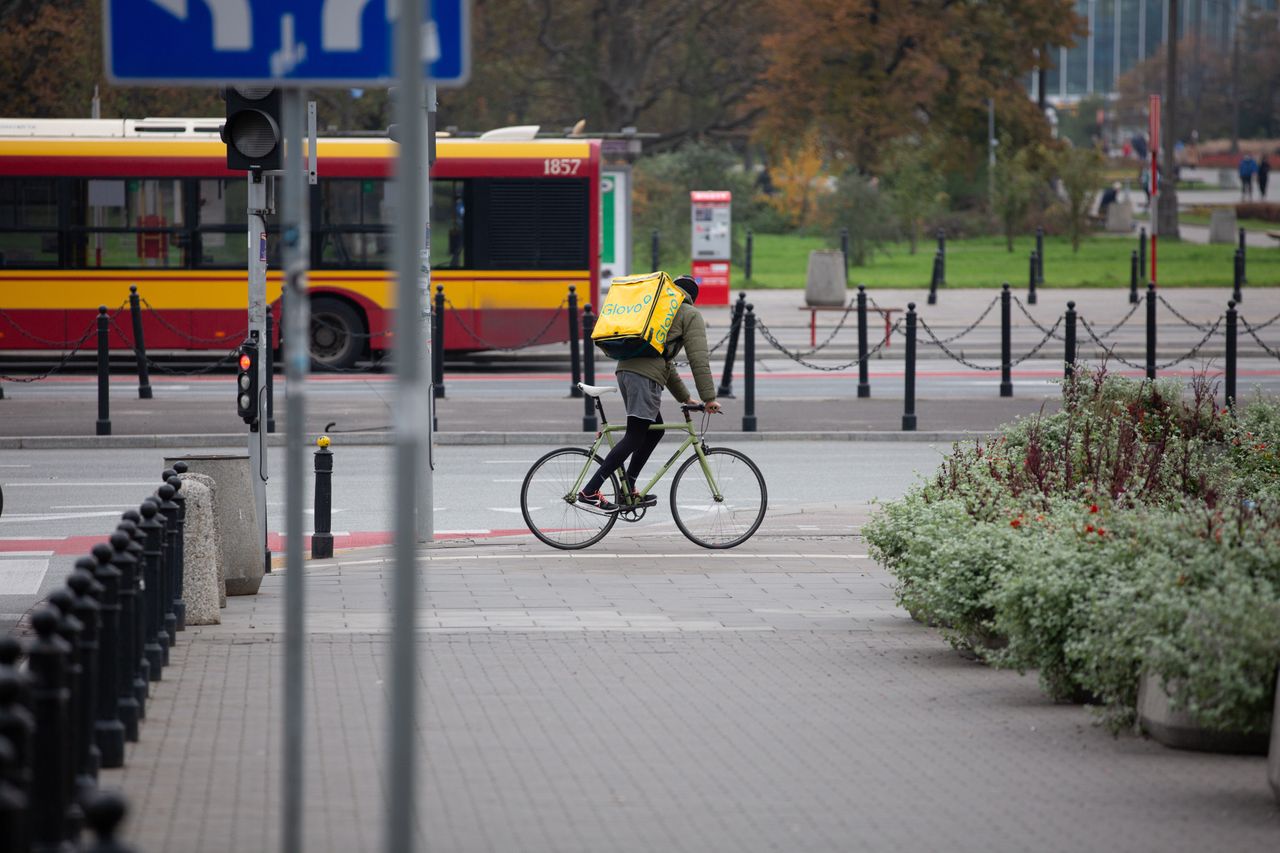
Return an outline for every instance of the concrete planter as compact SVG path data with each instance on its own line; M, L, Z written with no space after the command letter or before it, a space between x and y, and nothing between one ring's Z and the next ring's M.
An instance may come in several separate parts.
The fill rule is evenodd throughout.
M1161 685L1158 677L1144 673L1139 680L1137 711L1140 727L1157 742L1173 748L1199 751L1257 755L1266 755L1270 738L1268 734L1213 731L1200 726L1187 712L1172 710L1170 698Z
M227 595L253 595L258 591L265 572L265 560L251 478L249 455L229 454L225 455L194 455L166 458L165 464L170 465L180 459L188 464L189 473L205 475L213 481L213 520L221 539L221 550Z

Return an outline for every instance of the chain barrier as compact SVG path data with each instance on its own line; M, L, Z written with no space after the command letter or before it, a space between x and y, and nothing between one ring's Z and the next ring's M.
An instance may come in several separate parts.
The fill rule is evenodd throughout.
M856 303L851 302L843 313L836 326L823 342L806 351L799 353L800 356L807 357L815 354L829 345L836 335L843 327L851 313L856 310Z
M239 353L240 349L237 345L216 362L194 370L177 370L157 362L148 355L145 356L145 362L149 369L169 375L189 377L208 374L220 367L226 365ZM110 321L110 325L121 338L130 343L124 332L113 317Z
M1253 330L1260 331L1272 325L1278 321L1280 321L1280 314L1277 314L1263 323L1251 327ZM1242 317L1241 320L1244 322Z
M1210 324L1200 324L1191 320L1175 309L1171 303L1167 301L1162 294L1157 294L1157 300L1174 315L1178 319L1186 325L1194 328L1199 331L1203 332L1212 327Z
M804 356L810 353L794 353L781 344L758 316L755 325L769 344L795 362L811 369L824 372L835 372L847 369L852 366L859 363L862 359L858 358L836 366L823 366L805 360ZM899 318L882 341L868 351L865 358L869 359L887 345L892 335L898 332L902 325L904 318Z
M453 317L467 335L487 349L506 352L513 352L533 345L546 334L560 317L560 313L567 303L567 295L556 308L550 320L533 336L522 343L514 346L500 346L486 340L469 327L462 319L460 311L446 296L445 304L454 311Z
M939 338L923 319L918 319L919 326L931 340L923 343L931 343L938 346L949 357L967 367L981 371L992 372L1001 370L1003 365L988 366L980 365L957 354L947 347L946 342ZM1035 356L1055 335L1063 320L1061 315L1053 326L1046 329L1043 338L1025 354L1016 359L1010 360L1010 367L1015 366Z
M952 336L941 341L944 344L949 344L968 334L980 325L999 301L999 297L995 297L989 304L979 317L969 326L962 331Z
M0 317L4 320L22 336L34 342L45 346L61 348L71 345L79 345L83 343L83 338L79 341L70 340L58 341L43 338L27 331L2 309L0 309ZM128 300L124 300L109 316L113 319L124 309ZM94 323L96 324L96 311Z
M97 323L96 317L80 339L74 343L74 347L63 355L61 359L51 367L39 375L28 377L18 377L6 375L0 375L0 380L25 384L43 380L64 367L79 351L90 338L96 335Z
M1258 330L1275 321L1280 315L1262 326L1252 326L1242 318L1240 318L1241 324L1245 330L1266 353L1276 359L1280 359L1280 351L1275 350L1264 343L1257 333Z
M1038 330L1043 334L1047 332L1048 328L1039 323L1031 314L1028 308L1024 305L1019 297L1013 295L1012 300L1017 306L1026 319ZM1061 336L1057 336L1057 340L1066 340Z
M1154 369L1158 371L1164 370L1195 357L1199 351L1216 333L1224 319L1225 315L1220 315L1216 322L1211 326L1199 342L1195 345L1185 354L1165 362L1154 365ZM1108 347L1099 337L1085 318L1081 315L1078 320L1088 335L1106 354L1108 360L1113 359L1131 368L1145 371L1148 366L1144 363L1137 363L1114 353L1114 346Z
M146 298L140 296L140 302L163 327L172 333L188 341L198 343L226 343L226 337L208 338L194 335L179 328L165 318L163 314L153 307ZM247 328L235 337L243 338L247 336Z

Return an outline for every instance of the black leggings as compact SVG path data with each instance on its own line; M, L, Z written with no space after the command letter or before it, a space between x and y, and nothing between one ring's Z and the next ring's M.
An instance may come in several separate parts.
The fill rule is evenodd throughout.
M624 459L630 456L630 460L626 467L627 482L622 486L628 491L636 488L636 479L664 434L664 430L649 430L650 421L644 419L628 416L627 427L623 437L609 452L600 468L585 485L583 489L586 493L592 493L600 489L609 473L621 467ZM663 420L659 412L653 424L662 424Z

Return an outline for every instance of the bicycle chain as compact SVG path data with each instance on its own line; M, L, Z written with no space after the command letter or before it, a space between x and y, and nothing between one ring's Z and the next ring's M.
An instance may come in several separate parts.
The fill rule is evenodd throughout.
M560 316L560 312L565 306L567 302L567 296L556 308L551 318L539 332L525 342L515 346L502 346L496 345L480 336L463 321L459 310L446 297L445 304L454 311L454 319L461 327L463 331L475 341L490 350L509 352L513 352L535 344L544 335L551 329Z

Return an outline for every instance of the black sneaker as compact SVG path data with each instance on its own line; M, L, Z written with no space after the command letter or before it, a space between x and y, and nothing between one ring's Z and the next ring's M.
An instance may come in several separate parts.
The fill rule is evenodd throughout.
M638 491L633 490L630 495L630 504L635 507L646 508L656 506L658 501L657 496L651 493L642 496Z
M585 505L599 510L605 512L616 512L620 507L608 501L603 495L601 491L597 490L596 492L589 494L584 491L580 491L577 497L578 502Z

